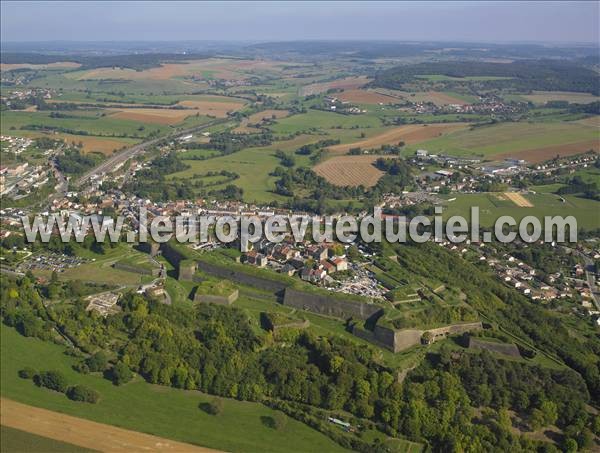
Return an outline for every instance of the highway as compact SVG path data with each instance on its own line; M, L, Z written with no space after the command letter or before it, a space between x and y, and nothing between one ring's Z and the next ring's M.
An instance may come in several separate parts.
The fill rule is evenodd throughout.
M202 125L179 131L169 135L163 136L140 143L119 152L113 155L94 168L88 171L77 180L76 184L80 186L89 181L93 176L105 174L115 170L118 166L137 154L143 152L146 148L164 140L173 139L182 136L201 131L208 128L228 121L228 119L218 119Z

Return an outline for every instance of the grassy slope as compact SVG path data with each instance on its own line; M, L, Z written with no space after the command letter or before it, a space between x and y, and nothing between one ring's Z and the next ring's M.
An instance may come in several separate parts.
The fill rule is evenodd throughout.
M338 445L323 435L301 423L291 419L283 430L279 431L267 427L261 422L261 417L273 416L274 411L256 403L225 400L223 413L217 417L208 415L198 408L199 403L210 401L213 397L194 391L186 391L148 384L139 378L123 387L113 386L110 382L96 375L80 375L71 369L74 359L63 354L64 347L21 336L13 329L2 325L1 360L2 396L24 403L100 422L181 441L229 451L299 452L312 451L344 451ZM64 395L36 387L31 381L20 379L17 375L18 370L26 366L31 366L38 369L55 369L63 371L71 383L81 383L98 390L103 398L96 406L69 401Z
M96 451L74 445L15 429L4 426L0 426L0 451L5 452L17 453L21 452L40 453L84 453Z

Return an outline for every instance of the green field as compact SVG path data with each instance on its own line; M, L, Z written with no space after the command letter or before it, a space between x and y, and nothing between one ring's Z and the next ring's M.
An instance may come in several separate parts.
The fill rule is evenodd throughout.
M290 134L313 129L319 130L332 129L339 127L346 129L355 128L372 128L381 127L381 122L376 116L364 114L362 115L346 115L316 110L311 110L306 113L295 115L285 118L279 119L276 125L270 127L274 132L280 134ZM337 138L335 135L331 138Z
M489 157L499 154L559 145L598 140L598 129L578 123L559 122L553 123L521 123L505 123L454 132L439 138L420 143L417 148L457 156ZM406 149L412 153L417 147L413 146Z
M4 453L19 453L23 452L34 453L90 453L96 451L85 448L30 433L4 426L0 426L0 451Z
M588 229L595 229L600 228L600 202L570 195L564 196L565 202L562 202L558 196L550 193L543 193L531 194L524 196L535 206L531 208L519 207L504 200L498 200L494 194L486 193L477 194L459 194L446 197L456 199L455 201L447 202L444 211L444 219L457 214L470 219L470 206L479 206L481 226L488 227L492 226L497 218L507 215L514 217L517 222L526 216L532 215L538 217L543 223L543 216L574 216L577 220L578 228Z
M275 156L275 150L281 150L288 154L293 155L297 166L309 166L308 156L299 156L294 154L295 150L304 144L317 142L324 137L320 135L301 135L291 140L276 142L267 147L255 148L248 148L232 154L203 160L183 160L191 167L183 171L169 175L168 178L192 178L196 175L202 175L208 172L225 170L237 173L240 177L232 182L219 185L211 186L211 190L222 188L228 184L232 183L244 190L243 199L247 201L268 202L275 200L282 200L286 198L272 192L275 187L275 182L278 178L269 174L280 164L280 160ZM184 158L185 154L180 155Z
M297 421L290 419L283 430L274 430L263 423L261 417L272 417L274 411L259 404L225 399L223 413L218 416L211 416L199 409L198 404L211 401L212 397L196 391L187 391L147 384L139 378L124 386L118 387L98 375L81 375L71 369L76 360L64 354L64 347L21 336L13 329L2 325L1 360L2 396L24 403L95 421L185 442L233 452L242 451L260 451L269 452L344 451L339 446L325 436ZM37 387L31 381L19 378L16 372L26 366L41 370L61 370L72 384L80 383L99 391L102 399L96 405L84 404L71 401L61 394Z

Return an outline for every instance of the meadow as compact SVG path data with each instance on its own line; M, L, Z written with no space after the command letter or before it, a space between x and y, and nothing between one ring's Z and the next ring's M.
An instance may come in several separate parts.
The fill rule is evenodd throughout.
M225 170L237 173L240 177L232 183L244 190L243 199L247 201L268 202L275 200L282 200L286 198L273 192L277 178L270 173L277 167L281 165L280 161L275 155L275 150L281 150L289 155L293 155L297 166L308 166L309 162L308 157L295 155L294 151L305 144L319 141L324 136L300 135L292 139L274 143L268 147L252 148L247 148L233 154L202 160L183 160L191 167L183 171L169 175L167 179L178 178L194 178L194 175L205 174L210 171L217 171ZM184 159L187 153L197 153L195 150L184 153L180 156ZM211 189L219 189L225 186L212 186Z
M600 202L569 195L564 196L564 202L556 195L549 193L541 193L523 195L534 207L529 208L519 207L509 200L500 200L496 194L487 193L469 194L455 194L445 197L456 200L446 202L443 215L445 220L454 215L459 215L469 219L471 206L479 207L481 227L492 227L497 218L505 215L514 217L518 223L524 216L536 216L543 224L544 216L574 216L577 220L578 228L589 230L600 228Z
M418 147L434 152L457 156L487 158L522 157L527 159L527 155L541 154L548 159L552 158L561 153L560 146L569 146L569 154L586 151L593 147L598 148L598 131L593 127L583 124L572 122L545 122L541 123L520 122L516 123L503 123L495 125L485 126L450 133L442 137L420 143ZM415 147L407 147L407 154L413 154Z
M55 440L5 426L0 426L0 451L17 453L22 452L64 453L91 453L95 451L78 446Z
M199 408L199 404L211 401L212 397L196 391L187 391L149 384L138 378L123 386L115 386L107 380L96 374L82 375L71 369L77 360L64 354L65 347L32 338L21 337L14 329L2 325L1 360L2 396L27 404L95 421L193 444L234 452L241 451L288 452L321 451L344 451L326 436L290 418L284 429L276 430L267 426L263 421L267 417L272 417L275 411L256 403L224 399L224 411L218 416L209 415ZM16 372L27 366L40 370L58 370L64 373L71 384L82 384L97 390L101 395L101 400L93 405L70 401L64 395L35 386L31 381L19 378Z

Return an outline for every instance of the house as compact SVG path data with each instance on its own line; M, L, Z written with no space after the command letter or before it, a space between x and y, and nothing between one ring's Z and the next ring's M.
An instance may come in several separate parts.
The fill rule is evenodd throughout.
M307 251L309 255L310 256L317 261L321 261L327 259L328 255L328 248L323 246L312 245L307 248Z
M297 252L287 245L277 245L274 249L272 254L273 258L279 261L287 261L293 257Z
M281 267L280 272L289 276L293 276L296 272L296 268L290 264L287 263Z
M254 265L260 267L265 267L267 264L267 260L266 256L262 254L255 251L249 251L242 256L244 262L248 264Z
M324 269L314 269L304 268L301 272L301 279L313 283L319 283L324 279L327 274Z
M320 262L320 267L323 269L329 274L336 272L337 268L336 270L336 265L329 261L324 260Z
M329 261L335 266L337 272L345 271L348 270L348 263L346 259L341 257L337 257Z

